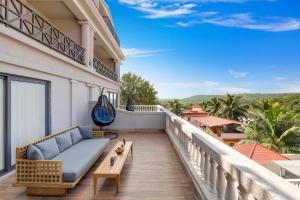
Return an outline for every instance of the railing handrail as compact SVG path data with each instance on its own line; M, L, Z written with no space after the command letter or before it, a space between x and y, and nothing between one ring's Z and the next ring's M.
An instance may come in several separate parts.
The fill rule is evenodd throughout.
M158 105L133 105L134 111L137 112L157 112L158 110ZM119 108L125 110L126 106L127 105L120 105Z
M101 60L94 56L93 62L93 66L97 73L101 74L108 78L117 82L118 80L118 75L112 70L101 61Z
M13 1L11 0L5 0L0 2L0 8L2 12L0 14L0 23L2 23L6 26L10 27L24 34L56 51L65 55L81 64L84 64L84 57L85 49L80 45L73 40L60 30L37 14L34 11L18 0ZM19 5L15 5L16 2Z
M206 181L210 183L210 176L218 176L214 172L210 172L211 163L215 165L213 167L219 166L222 170L227 175L223 177L229 178L238 183L240 191L244 191L245 194L251 194L257 199L297 199L300 195L300 190L283 179L265 168L239 153L230 147L196 127L171 112L165 108L159 106L159 109L166 112L167 124L170 123L171 130L166 126L167 132L171 132L172 136L170 137L177 137L180 143L181 141L182 134L186 135L188 141L188 155L193 157L196 152L201 152L196 149L203 151L206 156L205 161L208 166L204 166L204 169L209 170L210 174L203 176L208 176ZM238 190L232 185L228 188L227 192ZM191 163L195 163L194 158L190 158ZM197 171L199 171L201 167L197 165ZM214 187L218 187L216 184ZM207 173L209 172L202 172L203 173Z
M100 15L101 15L103 19L106 24L107 27L113 36L119 47L120 45L120 41L118 36L116 32L112 22L111 23L111 18L105 14L104 16L101 12L100 14L100 7L98 9L96 2L93 0L93 2ZM102 0L97 0L99 4L99 7L100 5L100 4L104 6L109 12L110 15L110 13L109 8L107 4Z

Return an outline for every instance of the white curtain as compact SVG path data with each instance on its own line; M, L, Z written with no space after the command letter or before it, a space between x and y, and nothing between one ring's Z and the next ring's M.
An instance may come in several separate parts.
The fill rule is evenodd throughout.
M3 79L0 79L0 170L4 169L5 164L4 164L5 162L4 157L5 159L4 146L4 83Z
M12 81L11 84L11 162L13 166L15 163L16 151L16 147L21 146L19 145L27 144L41 137L45 136L45 131L46 127L45 120L45 99L46 89L45 85L33 83L24 82L20 81Z

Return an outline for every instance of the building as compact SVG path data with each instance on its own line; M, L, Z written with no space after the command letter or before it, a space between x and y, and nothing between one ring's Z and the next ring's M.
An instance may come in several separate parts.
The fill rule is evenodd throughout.
M15 158L15 147L24 143L28 144L39 137L65 129L78 124L92 123L89 109L93 107L103 87L111 102L118 108L119 73L121 61L124 57L119 45L119 41L114 29L109 9L103 0L0 0L0 70L1 74L0 89L0 158L1 174L13 169ZM121 176L121 193L116 195L112 181L103 181L95 196L92 190L93 167L75 188L67 193L66 199L222 199L230 200L239 199L255 199L259 200L272 199L288 200L299 199L300 191L294 186L257 163L244 156L218 139L159 105L141 105L135 106L135 113L117 108L115 121L108 127L120 132L121 137L134 141L134 159L128 159ZM14 187L15 180L14 171L0 179L0 194L2 199L28 199L25 189ZM45 169L50 169L50 186L54 170L51 165ZM29 175L24 172L24 176L36 175L36 169L32 168ZM43 186L44 180L38 178L37 182ZM62 164L58 170L61 175L63 168ZM53 189L53 185L42 189ZM50 199L40 197L36 199ZM102 161L98 160L97 165Z
M4 173L12 169L15 163L15 147L27 143L44 135L78 124L88 124L88 103L92 100L96 100L103 87L113 105L118 106L118 95L120 83L120 64L124 58L118 37L114 29L113 20L109 9L103 0L72 0L68 1L60 0L55 1L49 0L24 0L20 1L12 0L0 1L0 100L0 172Z
M243 144L234 146L233 149L244 155L250 159L254 161L268 169L278 175L280 175L280 169L277 165L272 162L277 161L285 161L290 160L289 158L265 147L257 143L252 143L250 144Z
M197 104L193 104L191 107L191 110L184 111L182 114L183 119L187 120L188 121L192 121L198 117L207 116L208 116L208 113L207 112L203 110L201 106Z

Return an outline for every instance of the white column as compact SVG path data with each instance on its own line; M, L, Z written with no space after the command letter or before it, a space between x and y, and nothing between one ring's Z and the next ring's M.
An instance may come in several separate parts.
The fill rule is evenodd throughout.
M90 27L90 64L91 62L90 66L93 67L94 52L94 35L95 31L94 30L90 25L89 29Z
M84 62L87 67L88 67L92 66L93 62L94 46L94 32L90 24L86 21L79 21L79 23L81 26L81 44L82 46L85 50Z
M221 165L219 164L218 163L217 170L217 175L216 186L216 190L218 194L219 199L223 199L225 186L225 176L224 171Z
M215 190L216 180L216 163L212 157L210 157L210 168L209 179L211 190L213 191Z
M118 82L119 82L121 78L120 75L120 68L121 62L116 60L115 61L115 72L118 76Z

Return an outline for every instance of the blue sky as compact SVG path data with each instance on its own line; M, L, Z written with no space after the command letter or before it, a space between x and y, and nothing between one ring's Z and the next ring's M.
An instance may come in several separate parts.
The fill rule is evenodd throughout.
M153 83L157 90L160 98L180 98L198 94L252 93L261 92L300 92L300 1L296 0L107 0L113 16L115 26L121 40L122 47L127 57L121 68L121 73L133 72L143 77Z

